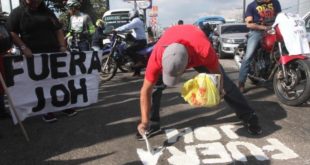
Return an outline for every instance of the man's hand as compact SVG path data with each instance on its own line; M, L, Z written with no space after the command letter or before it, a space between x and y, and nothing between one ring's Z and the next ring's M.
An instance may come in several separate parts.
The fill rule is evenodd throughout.
M148 128L148 123L143 123L141 122L138 126L137 128L139 133L142 135L144 135L146 131Z
M27 58L28 58L32 57L32 52L28 47L24 46L21 47L21 48L23 55Z

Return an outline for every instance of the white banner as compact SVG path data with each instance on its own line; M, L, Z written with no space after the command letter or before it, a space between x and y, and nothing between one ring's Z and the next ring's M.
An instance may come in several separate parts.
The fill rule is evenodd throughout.
M98 89L100 80L99 75L100 70L101 52L85 51L87 52L59 53L50 53L34 54L33 58L25 58L22 56L13 56L5 58L5 66L6 70L5 77L9 92L16 110L21 121L28 117L66 109L86 106L97 102L98 98ZM14 123L17 122L15 117L13 117Z

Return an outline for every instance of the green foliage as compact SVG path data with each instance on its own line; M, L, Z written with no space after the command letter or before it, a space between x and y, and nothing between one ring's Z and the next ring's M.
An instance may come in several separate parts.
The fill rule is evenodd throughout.
M106 0L80 0L81 2L81 8L80 10L85 13L89 14L94 24L97 19L102 18L103 15L106 10ZM68 0L45 0L45 1L49 8L53 10L58 13L59 13L59 19L64 26L64 29L65 31L67 26L68 28L68 24L69 16L67 10L65 7L66 1Z

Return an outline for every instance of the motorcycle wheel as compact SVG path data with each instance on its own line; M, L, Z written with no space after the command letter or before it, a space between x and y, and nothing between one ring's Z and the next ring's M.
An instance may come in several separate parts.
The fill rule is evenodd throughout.
M105 56L104 55L101 63L101 68L100 77L103 82L111 80L115 75L117 70L117 64L115 60L111 57L108 55Z
M274 76L273 83L273 87L276 95L280 101L284 104L291 106L296 106L305 103L310 97L310 61L308 60L295 60L286 64L287 71L288 77L288 82L284 82L284 77L281 69L279 68L276 72Z

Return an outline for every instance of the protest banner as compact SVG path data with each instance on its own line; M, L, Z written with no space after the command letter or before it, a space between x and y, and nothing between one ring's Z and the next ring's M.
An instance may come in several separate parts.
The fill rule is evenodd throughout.
M44 114L50 112L54 112L70 108L83 107L97 102L98 98L98 91L100 79L99 74L101 67L101 52L86 51L84 52L58 53L48 53L34 54L32 58L26 58L23 56L7 56L4 61L5 69L5 77L6 83L19 119L22 121L28 117ZM16 117L12 114L14 123L17 123Z

